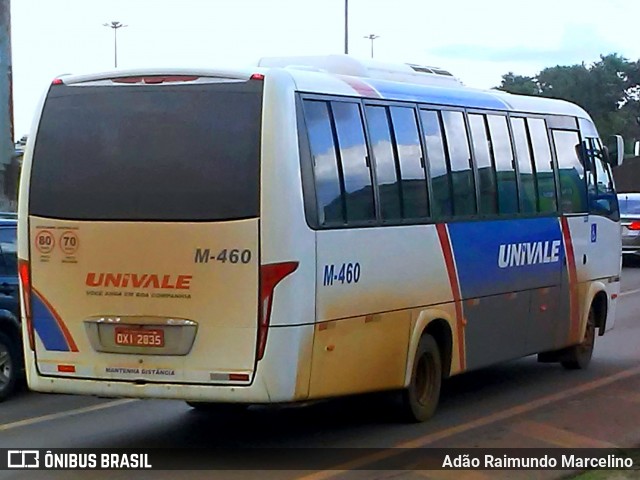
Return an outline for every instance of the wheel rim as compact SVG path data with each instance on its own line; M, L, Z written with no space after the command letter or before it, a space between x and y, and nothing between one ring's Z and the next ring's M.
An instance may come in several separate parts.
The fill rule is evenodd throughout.
M595 341L595 323L592 314L590 313L587 323L584 336L583 341L580 345L581 352L586 353L590 352L593 348Z
M10 355L8 348L4 345L0 343L0 389L4 389L9 383L11 378L12 372L12 363Z
M416 399L422 405L428 404L433 392L436 387L436 373L434 364L427 355L422 355L418 361L416 369L415 383Z

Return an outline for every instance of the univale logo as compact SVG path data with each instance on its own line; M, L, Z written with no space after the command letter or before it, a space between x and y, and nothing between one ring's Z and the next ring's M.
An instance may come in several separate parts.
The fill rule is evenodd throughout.
M145 273L141 274L137 273L103 273L89 272L86 277L85 284L90 287L105 287L122 288L145 289L190 289L192 277L192 275L179 275L155 274Z

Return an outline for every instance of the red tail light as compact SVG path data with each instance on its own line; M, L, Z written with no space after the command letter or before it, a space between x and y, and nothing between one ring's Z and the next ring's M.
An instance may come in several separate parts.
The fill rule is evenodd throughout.
M63 83L62 79L58 78L57 78L52 81L52 85L59 85L63 84Z
M250 80L259 80L261 81L265 79L265 78L264 74L259 73L255 73L251 75Z
M630 230L632 230L636 231L640 230L640 221L634 221L629 225L626 227Z
M19 278L21 283L23 294L24 303L23 306L23 310L27 328L29 346L32 351L35 351L35 338L32 320L31 303L31 291L30 268L29 262L25 260L19 260L18 262Z
M258 333L257 354L257 360L261 360L265 352L268 329L270 321L273 299L274 290L278 283L297 269L299 264L298 262L285 262L263 265L260 268L260 294L259 317Z

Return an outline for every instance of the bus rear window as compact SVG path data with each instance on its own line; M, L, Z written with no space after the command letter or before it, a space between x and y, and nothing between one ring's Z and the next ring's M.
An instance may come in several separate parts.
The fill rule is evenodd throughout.
M44 217L85 220L223 220L255 217L259 215L259 184L262 81L234 81L193 85L113 86L53 86L46 101L37 134L30 183L30 214Z

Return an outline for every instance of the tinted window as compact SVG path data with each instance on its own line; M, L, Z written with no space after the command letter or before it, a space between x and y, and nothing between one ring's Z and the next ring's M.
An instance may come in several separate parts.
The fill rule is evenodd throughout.
M434 111L420 110L421 118L428 162L431 180L432 196L432 215L435 217L444 217L453 215L453 206L450 181L442 135L441 125L438 112Z
M604 162L604 152L600 140L596 138L590 138L592 139L587 139L591 154L591 161L595 175L596 192L599 194L607 194L614 191L614 186L608 174L607 168Z
M17 275L17 253L16 232L16 228L0 228L0 247L2 251L2 256L4 261L5 273L7 275Z
M336 129L344 180L347 221L365 221L375 219L374 203L370 169L368 165L368 155L359 105L355 103L341 102L331 102Z
M538 211L546 213L557 212L555 180L550 147L545 121L541 119L527 119L535 163L539 206Z
M492 164L490 147L484 115L471 114L469 117L470 128L473 141L473 146L476 164L478 171L478 180L480 195L479 213L484 214L493 214L497 213L497 198L495 172Z
M398 181L398 167L396 163L392 141L387 108L379 106L366 106L366 113L369 135L375 161L377 179L380 201L381 215L384 220L401 219L401 196L400 185Z
M574 131L566 131L554 130L553 135L559 172L560 188L561 208L562 212L567 213L588 212L587 203L585 169L580 158L581 147L578 132Z
M527 135L525 120L521 118L512 118L511 123L519 169L520 181L520 188L521 210L524 213L536 213L538 204L536 181L532 165L532 159L529 142Z
M499 211L502 214L510 214L519 212L519 204L513 153L506 117L490 115L487 116L491 138L491 143L493 151L496 170L498 191Z
M450 162L453 191L454 205L454 215L471 215L476 213L476 199L473 173L471 169L469 143L468 145L467 131L462 112L446 111L442 112Z
M259 216L259 187L262 81L146 86L53 86L45 103L35 146L31 180L30 213L41 216L74 219L219 220Z
M609 217L617 220L619 216L618 204L613 183L607 165L604 161L604 152L599 138L588 138L583 141L584 148L583 153L587 160L587 173L589 205L590 213Z
M343 209L340 179L332 127L327 102L306 100L304 104L305 115L314 167L315 186L318 211L318 220L320 225L343 224L345 219Z
M619 194L618 196L620 211L623 214L634 214L632 215L640 214L640 198L635 199L629 198L629 196L623 194Z
M403 204L403 218L423 218L428 216L428 204L426 176L423 164L423 159L415 113L413 108L391 107L391 114L399 161L401 177L401 185Z

